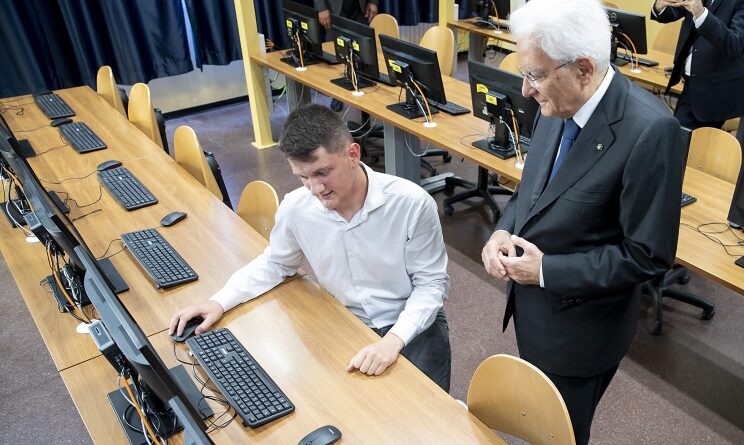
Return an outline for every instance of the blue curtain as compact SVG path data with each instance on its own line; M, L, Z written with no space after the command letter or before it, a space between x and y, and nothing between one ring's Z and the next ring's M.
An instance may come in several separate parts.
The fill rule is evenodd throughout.
M77 0L0 0L0 65L4 68L0 79L0 97L4 97L86 84L93 86L98 66L111 65L119 83L130 84L149 81L154 78L180 74L193 70L188 50L184 20L180 0L115 0L99 1Z
M235 9L233 0L185 0L186 7L193 34L196 53L196 65L200 68L204 65L225 65L235 60L242 60L242 55Z
M438 0L379 0L379 11L392 15L397 19L399 25L404 26L416 25L420 22L429 23L433 23L438 21Z

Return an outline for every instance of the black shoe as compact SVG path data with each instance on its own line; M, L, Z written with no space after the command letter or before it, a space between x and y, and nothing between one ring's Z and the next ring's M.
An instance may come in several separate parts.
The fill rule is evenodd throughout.
M344 106L343 102L340 101L334 98L332 98L330 104L330 108L335 111L338 112L342 111Z

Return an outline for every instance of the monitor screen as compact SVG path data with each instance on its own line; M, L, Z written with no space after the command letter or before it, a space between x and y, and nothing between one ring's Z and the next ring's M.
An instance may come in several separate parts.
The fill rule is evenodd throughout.
M645 16L643 15L613 8L606 8L613 33L617 38L620 45L624 45L630 53L635 49L636 54L647 54L647 42Z
M333 15L331 20L337 59L342 60L349 49L339 45L338 38L343 37L348 38L352 43L355 56L355 68L358 73L372 79L377 79L379 75L377 48L374 29L369 26L360 23L337 15Z
M311 7L289 0L283 0L283 9L285 17L285 23L292 19L296 20L299 25L299 29L295 30L293 28L292 32L298 32L303 40L303 45L307 52L318 57L322 57L322 45L323 41L322 36L322 27L317 18L317 12Z
M118 350L116 354L124 357L116 360L109 359L112 363L129 369L115 369L119 374L131 375L137 389L151 397L147 398L143 396L144 401L156 406L150 406L145 411L153 415L187 416L186 425L187 430L195 425L202 433L207 430L201 415L208 410L203 406L196 407L186 393L191 388L184 388L183 383L178 381L163 362L144 333L120 300L113 292L94 259L86 250L79 246L74 249L81 260L86 271L84 281L85 292L96 309L108 334ZM207 442L195 442L192 437L190 443L213 443L207 438ZM167 414L168 408L176 406L176 409ZM187 378L189 384L193 386L193 382ZM168 423L160 419L161 424Z

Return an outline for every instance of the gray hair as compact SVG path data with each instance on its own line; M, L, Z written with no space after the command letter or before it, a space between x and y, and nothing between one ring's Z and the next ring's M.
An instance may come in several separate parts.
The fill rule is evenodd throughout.
M516 40L540 49L557 62L572 62L582 56L586 56L592 58L600 71L609 66L611 46L611 35L609 19L605 10L597 0L531 0L511 14L509 18L510 30Z

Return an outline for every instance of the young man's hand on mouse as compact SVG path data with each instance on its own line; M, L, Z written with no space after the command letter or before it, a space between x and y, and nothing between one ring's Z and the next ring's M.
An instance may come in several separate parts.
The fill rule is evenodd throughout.
M347 367L347 371L351 372L357 369L361 372L370 375L380 375L392 364L396 361L400 352L405 345L402 339L394 334L388 332L380 341L367 346L362 349L352 358Z
M224 313L224 309L220 303L210 300L205 302L193 305L185 308L175 313L171 320L169 331L169 335L182 335L184 328L189 320L197 316L201 316L204 320L195 330L195 334L199 335L205 332L216 322L221 318Z

